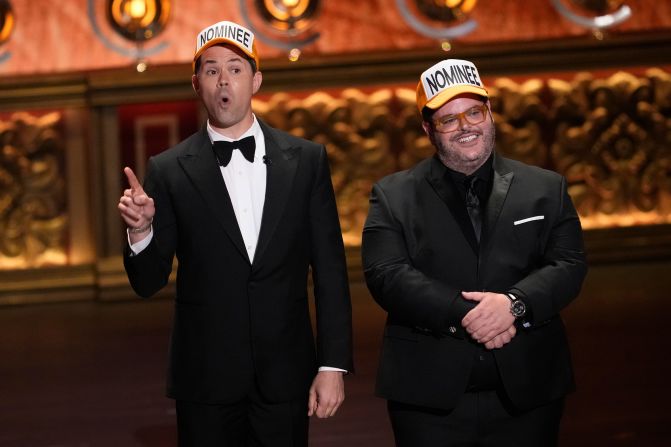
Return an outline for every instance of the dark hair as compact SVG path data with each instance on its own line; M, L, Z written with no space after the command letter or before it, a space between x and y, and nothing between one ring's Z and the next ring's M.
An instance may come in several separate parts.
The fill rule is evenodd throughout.
M428 123L432 123L432 118L436 110L432 109L427 108L429 107L424 107L422 110L422 117L423 121Z
M241 54L249 63L252 69L252 73L256 73L257 69L256 63L255 60L243 54ZM203 56L199 56L196 60L194 66L194 74L196 74L199 72L201 65L201 57Z

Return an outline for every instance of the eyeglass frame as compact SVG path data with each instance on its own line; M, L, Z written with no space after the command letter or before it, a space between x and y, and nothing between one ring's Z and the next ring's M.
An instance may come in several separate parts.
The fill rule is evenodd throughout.
M441 118L451 117L455 117L458 121L456 129L445 131L440 130L439 127L441 124L438 119L433 119L431 123L435 131L441 133L451 133L459 130L462 125L462 122L465 122L470 125L477 125L485 121L487 114L490 110L486 102L484 102L479 106L473 106L462 112L458 113L445 115ZM466 116L468 112L474 109L478 109L482 112L483 116L482 120L475 123L471 122Z

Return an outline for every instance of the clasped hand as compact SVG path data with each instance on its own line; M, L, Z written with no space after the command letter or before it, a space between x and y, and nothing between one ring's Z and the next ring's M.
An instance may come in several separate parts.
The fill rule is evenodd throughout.
M514 325L515 319L510 310L510 300L503 294L488 292L462 292L462 296L467 300L474 301L478 303L475 308L468 312L462 320L462 325L464 328L473 339L482 344L488 349L500 348L511 341L516 334L516 329Z

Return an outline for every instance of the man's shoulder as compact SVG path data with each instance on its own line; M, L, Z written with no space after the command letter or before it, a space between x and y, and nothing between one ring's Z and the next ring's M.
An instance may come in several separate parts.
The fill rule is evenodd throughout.
M432 157L421 161L412 167L407 169L390 174L384 177L377 182L377 184L384 189L390 190L397 189L406 189L412 184L414 184L426 177L430 168L430 164L432 161Z
M189 153L195 153L200 146L210 141L209 140L204 129L201 129L173 146L168 148L152 157L155 162L162 163L173 161L180 157Z
M499 157L499 164L504 167L506 171L512 172L516 175L533 179L553 181L557 181L561 179L562 175L554 171L534 165L529 164L513 159L503 157Z
M259 120L259 122L266 138L272 138L277 142L279 146L283 148L296 147L307 148L311 150L319 150L322 146L322 145L304 138L296 136L288 132L271 126L263 121Z

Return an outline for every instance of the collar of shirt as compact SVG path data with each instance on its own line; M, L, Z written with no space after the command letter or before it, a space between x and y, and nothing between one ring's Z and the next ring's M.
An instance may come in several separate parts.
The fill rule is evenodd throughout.
M479 197L482 203L487 199L491 190L493 170L493 152L483 165L478 168L474 173L469 176L446 167L446 178L452 179L452 182L457 188L462 199L465 199L466 193L466 178L477 177L482 181L482 186L477 188Z
M254 163L260 162L266 154L265 145L265 141L261 127L255 115L253 115L253 122L249 129L248 129L237 139L233 139L221 134L212 128L212 127L208 118L206 129L211 142L218 141L233 141L242 139L249 136L254 136L255 140L255 144ZM234 151L232 159L240 157L244 158L239 151Z
M249 163L238 149L233 152L230 163L226 166L219 166L236 218L250 261L253 261L259 236L265 199L267 172L267 167L262 161L266 153L263 132L255 116L254 121L248 130L239 137L243 138L254 135L256 146L253 164ZM235 141L213 130L208 120L207 128L211 141Z

